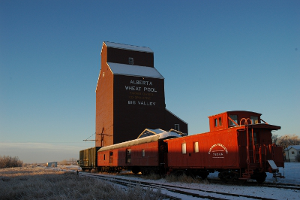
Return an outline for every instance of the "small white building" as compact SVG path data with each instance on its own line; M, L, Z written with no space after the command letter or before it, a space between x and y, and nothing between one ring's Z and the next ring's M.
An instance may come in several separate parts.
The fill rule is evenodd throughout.
M47 165L47 167L57 167L57 162L48 162Z
M295 162L299 161L297 159L298 156L300 156L300 145L292 145L284 149L286 158L286 161Z

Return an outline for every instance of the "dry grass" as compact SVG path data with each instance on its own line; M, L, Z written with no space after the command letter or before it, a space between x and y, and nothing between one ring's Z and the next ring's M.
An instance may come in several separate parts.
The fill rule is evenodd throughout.
M166 180L170 182L176 182L191 183L204 183L201 180L194 178L190 176L185 175L187 174L177 175L171 175L173 174L166 176Z
M156 180L162 179L160 178L162 177L158 174L150 173L152 174L146 175L145 175L140 176L145 179Z
M0 199L19 199L23 200L28 199L43 199L47 200L58 199L112 199L133 200L142 199L146 200L155 199L163 199L163 196L160 191L154 191L149 188L145 190L139 186L127 189L114 186L114 185L106 182L85 177L76 176L76 173L72 173L63 171L56 171L51 169L47 169L43 167L19 167L17 168L12 168L0 169Z

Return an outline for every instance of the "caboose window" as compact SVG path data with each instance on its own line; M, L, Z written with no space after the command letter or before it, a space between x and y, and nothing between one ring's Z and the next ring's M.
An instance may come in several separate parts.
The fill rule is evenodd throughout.
M258 121L258 117L256 116L251 116L251 123L254 124L258 124L259 122Z
M236 115L229 115L229 119L230 118L234 121L233 123L230 119L229 122L229 126L236 126L237 123L238 125L238 116Z
M142 153L142 157L145 157L145 150L143 148Z
M186 143L182 143L182 154L186 154Z
M220 126L222 126L222 118L220 116L218 124Z
M199 147L198 142L194 142L194 152L197 153L199 152Z
M222 119L220 116L219 118L215 118L214 122L214 126L217 127L218 126L222 126Z
M103 156L103 160L105 160L105 153Z

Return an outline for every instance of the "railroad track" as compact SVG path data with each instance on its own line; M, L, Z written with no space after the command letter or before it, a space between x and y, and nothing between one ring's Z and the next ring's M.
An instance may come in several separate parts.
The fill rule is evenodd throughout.
M142 187L149 187L149 186L153 188L159 189L159 187L151 186L149 183L148 185L142 182L138 181L126 180L126 179L114 177L102 175L100 174L94 174L86 172L79 172L80 177L81 176L84 176L94 178L101 180L107 181L119 185L127 187L133 187L137 185L138 184ZM178 198L165 194L163 194L165 199L176 200L180 200L180 198Z
M158 189L160 188L163 192L164 190L165 196L166 198L174 200L183 199L186 197L191 197L207 199L221 200L222 199L237 199L244 198L251 199L274 200L273 198L267 198L251 195L238 194L223 192L212 191L208 190L204 190L197 188L198 189L193 188L189 188L181 186L175 186L170 184L162 183L154 183L150 181L132 180L126 179L128 178L118 177L113 177L105 175L80 172L79 175L82 176L86 176L99 179L102 180L108 181L113 183L125 186L134 186L138 184L142 187L149 187Z
M259 187L279 188L282 189L300 190L300 186L299 184L295 184L279 183L266 183L260 184L256 182L245 182L247 183L239 182L232 182L224 183L223 181L216 179L208 179L209 184L210 183L226 185L246 186Z
M296 190L300 190L300 185L298 184L292 184L276 183L266 183L262 184L262 186L267 187L280 188L289 189Z

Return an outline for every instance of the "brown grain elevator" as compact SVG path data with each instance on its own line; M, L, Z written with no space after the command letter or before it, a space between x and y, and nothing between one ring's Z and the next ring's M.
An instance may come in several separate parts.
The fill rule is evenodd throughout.
M96 89L96 141L95 145L100 147L135 139L146 128L150 128L154 129L159 128L166 130L175 129L184 133L188 133L187 123L176 116L166 109L164 91L164 78L154 67L154 53L150 48L107 42L103 42L101 53L101 66Z

